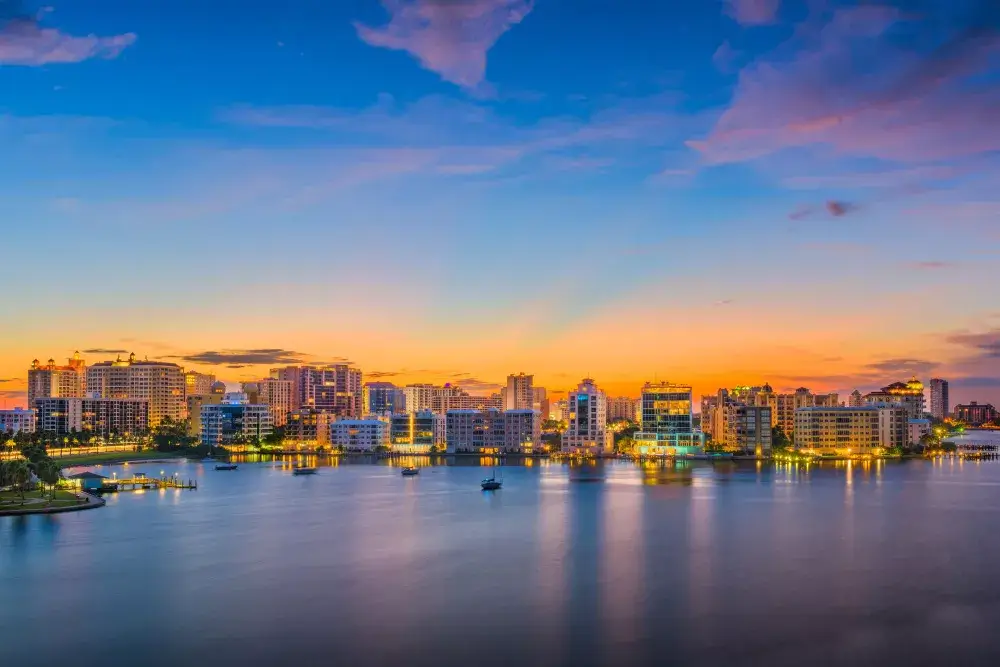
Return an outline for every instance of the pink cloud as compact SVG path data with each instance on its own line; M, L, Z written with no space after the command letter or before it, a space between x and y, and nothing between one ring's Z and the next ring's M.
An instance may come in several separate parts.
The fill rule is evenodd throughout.
M933 17L923 21L887 7L866 6L838 10L824 26L800 25L791 41L775 53L743 69L732 102L706 139L688 142L711 164L751 160L785 149L824 146L841 155L879 158L903 162L926 162L978 154L1000 149L1000 127L992 119L1000 109L1000 89L978 76L988 71L1000 49L1000 33L989 29L960 31L941 45L940 27L935 31ZM903 49L901 40L885 38L889 28L935 39L939 47L927 53Z
M115 58L126 48L135 42L137 35L130 33L108 37L100 37L93 35L78 37L65 34L56 29L42 28L34 20L18 18L10 21L0 29L0 65L37 66L60 63L75 63L94 58Z
M360 39L373 46L407 52L419 61L423 67L438 74L443 79L469 89L478 88L485 79L488 52L505 32L522 21L533 8L533 0L381 0L391 16L389 23L377 28L359 24L355 26Z
M726 13L739 23L745 25L763 25L773 23L776 19L780 4L780 0L726 0Z

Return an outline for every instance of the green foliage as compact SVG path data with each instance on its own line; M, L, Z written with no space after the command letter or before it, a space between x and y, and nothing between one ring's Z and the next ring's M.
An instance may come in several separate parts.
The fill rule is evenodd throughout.
M159 451L167 452L189 447L194 444L194 438L188 435L186 423L175 421L167 417L153 430L152 439L155 448Z
M780 426L774 426L772 429L772 451L777 452L783 452L792 448L792 443L790 439Z
M270 433L263 438L263 444L274 447L279 446L283 443L285 436L285 427L275 427Z
M543 431L548 432L564 433L568 428L567 422L563 420L547 419L542 422L541 427Z

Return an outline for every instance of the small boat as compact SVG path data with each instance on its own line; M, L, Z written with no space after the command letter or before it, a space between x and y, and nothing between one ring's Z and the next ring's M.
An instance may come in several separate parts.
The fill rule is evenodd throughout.
M297 467L293 469L293 475L299 476L300 475L312 475L316 474L317 470L316 468L304 467Z
M414 467L407 467L402 470L402 476L414 476L419 474L419 469Z
M238 469L238 464L219 464L215 466L215 470L219 471L223 471L234 470Z
M502 480L498 480L494 477L489 478L485 479L481 482L481 486L484 491L489 491L498 490L502 488Z

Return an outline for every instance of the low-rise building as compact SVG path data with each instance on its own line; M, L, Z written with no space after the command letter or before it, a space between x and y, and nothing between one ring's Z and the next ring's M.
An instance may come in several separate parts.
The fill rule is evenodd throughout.
M20 432L29 433L34 433L36 429L36 411L32 409L15 408L10 410L0 410L0 433L16 433Z
M537 451L541 444L541 418L540 413L533 409L516 409L503 412L504 440L503 448L505 453L531 454Z
M910 445L920 445L923 437L929 435L932 430L931 419L910 419L908 422L908 439Z
M202 425L201 442L212 447L221 446L239 446L254 443L258 443L271 434L273 429L269 407L264 404L249 404L244 393L227 394L222 403L201 405L201 419Z
M445 419L430 410L423 410L416 412L392 416L390 420L390 447L392 451L405 453L426 454L443 445L445 440Z
M331 444L331 424L334 423L335 418L332 414L312 408L302 408L289 413L284 429L283 447L288 448L307 450L316 449L320 447L328 448Z
M389 425L384 421L373 419L363 420L343 420L332 422L330 426L330 446L348 451L362 451L369 452L389 445Z
M50 397L36 399L37 411L36 430L60 436L83 431L91 433L95 438L107 440L113 436L130 437L147 433L149 429L149 404L147 400L131 399L76 398L60 398Z
M877 455L890 448L906 446L909 437L907 410L902 407L865 406L861 407L805 407L795 411L794 445L797 450L820 455L852 456L857 455Z
M726 413L725 426L724 449L739 454L761 456L770 456L772 449L772 419L770 407L746 405L744 404L731 404L724 407Z
M975 401L970 402L972 403L956 405L954 409L954 418L973 426L979 426L990 423L997 423L1000 419L998 419L998 412L992 404L981 404Z

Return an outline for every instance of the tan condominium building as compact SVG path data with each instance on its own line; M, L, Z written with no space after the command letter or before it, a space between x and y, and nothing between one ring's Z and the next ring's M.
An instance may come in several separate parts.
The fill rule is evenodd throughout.
M148 401L149 406L149 428L155 428L166 419L179 422L186 417L185 382L183 370L175 363L139 360L132 353L127 360L118 359L95 364L87 368L87 396L110 399L131 399Z
M193 371L189 371L184 374L185 384L185 396L204 396L212 393L212 387L216 382L216 376L212 374L206 374Z
M86 393L86 364L78 351L68 360L66 365L57 365L54 359L50 359L44 364L40 363L38 359L34 359L28 373L28 381L27 396L29 409L35 407L36 399L53 397L54 398L84 397Z
M908 421L906 408L866 406L862 407L808 407L795 410L794 444L797 450L820 455L832 455L845 456L878 454L890 448L907 446L908 442Z
M769 386L765 385L762 391L755 395L753 405L771 408L772 426L780 427L787 436L791 437L795 427L795 411L801 408L812 407L836 407L840 406L838 393L815 394L806 388L800 388L792 393L774 393Z
M247 395L249 404L263 404L268 406L271 416L272 426L277 427L284 427L288 420L288 415L292 411L293 397L293 385L291 381L272 378L263 378L254 382L242 383L242 391Z

